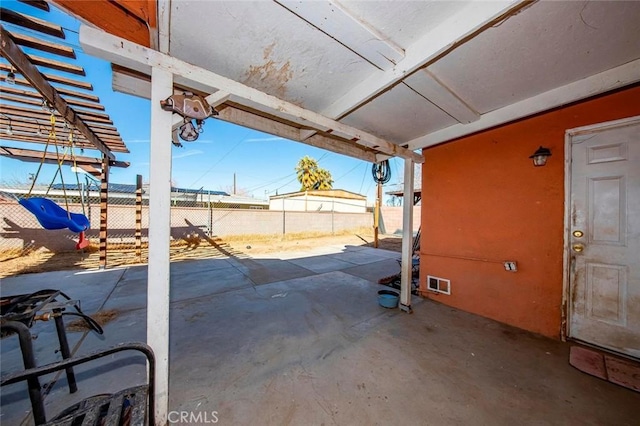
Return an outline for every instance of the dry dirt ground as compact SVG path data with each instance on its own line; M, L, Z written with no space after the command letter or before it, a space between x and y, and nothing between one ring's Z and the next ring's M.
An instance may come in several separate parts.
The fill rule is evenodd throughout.
M185 239L172 242L170 259L174 261L232 256L243 258L285 251L301 251L315 247L341 244L373 247L373 233L366 231L357 233L346 233L342 235L301 235L284 239L280 238L248 237L243 239L225 240L221 238L201 238ZM23 274L75 269L94 269L99 267L99 254L96 246L92 245L83 252L70 252L54 253L46 251L39 251L28 253L8 253L0 254L0 278ZM144 264L147 260L147 249L143 248L139 258L134 249L123 249L113 248L108 250L107 259L107 268L125 265ZM394 235L382 235L379 239L378 248L401 252L401 237Z

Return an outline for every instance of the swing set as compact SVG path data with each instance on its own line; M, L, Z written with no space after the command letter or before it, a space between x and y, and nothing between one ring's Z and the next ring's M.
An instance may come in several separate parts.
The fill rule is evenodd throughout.
M68 144L61 156L56 139L55 125L56 121L55 115L51 114L50 119L51 126L42 157L36 173L33 178L31 186L27 194L23 197L18 199L19 204L33 214L43 228L48 230L67 229L80 235L76 246L78 250L86 248L89 244L89 240L85 238L85 231L91 226L85 211L85 203L81 200L82 214L70 212L67 193L62 171L62 167L68 155L73 163L78 189L80 186L74 149L73 131L69 132ZM32 193L45 160L48 148L52 141L55 146L57 169L44 197L32 197ZM52 200L47 197L54 183L59 173L62 186L65 209Z

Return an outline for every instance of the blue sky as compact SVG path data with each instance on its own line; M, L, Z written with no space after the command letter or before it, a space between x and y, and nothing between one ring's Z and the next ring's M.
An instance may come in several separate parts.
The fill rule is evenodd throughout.
M299 190L300 186L295 177L294 169L299 159L306 155L318 160L320 166L330 171L334 180L334 187L366 195L370 204L375 201L375 186L371 174L371 164L366 162L213 119L208 119L204 126L204 131L196 142L183 142L183 148L173 147L172 180L177 187L211 190L230 190L235 172L237 189L243 189L257 198ZM116 153L116 159L131 162L128 169L112 168L109 182L134 184L136 175L140 173L146 183L149 173L149 139L150 105L148 100L114 92L111 87L111 71L109 63L84 54L79 46L77 33L79 25L76 20L53 8L51 13L47 14L22 3L3 1L3 6L57 23L65 28L66 38L62 43L58 38L51 41L69 45L75 49L78 56L78 64L85 68L87 75L86 80L93 84L95 94L99 97L130 151L129 155ZM0 156L0 182L26 182L30 173L34 173L37 168L37 163L25 163ZM392 178L389 187L402 181L403 161L394 158L391 162ZM38 179L39 183L49 184L55 172L55 166L45 165ZM2 139L2 145L42 150L43 145L23 144ZM75 181L75 177L68 167L64 170L65 181ZM97 151L86 150L83 155L97 156ZM65 75L54 70L45 69L47 73ZM43 52L32 51L37 55L46 56ZM11 30L16 28L7 24L6 29ZM27 53L33 52L25 47Z

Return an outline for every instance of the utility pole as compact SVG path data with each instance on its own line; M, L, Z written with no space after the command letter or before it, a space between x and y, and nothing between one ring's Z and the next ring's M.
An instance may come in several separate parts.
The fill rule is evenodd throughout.
M236 174L234 171L233 178L233 195L237 194L236 193Z

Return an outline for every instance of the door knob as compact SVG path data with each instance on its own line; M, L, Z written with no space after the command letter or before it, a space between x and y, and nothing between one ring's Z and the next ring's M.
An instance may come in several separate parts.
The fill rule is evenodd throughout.
M584 249L584 245L579 243L572 245L572 250L579 253L583 251Z

